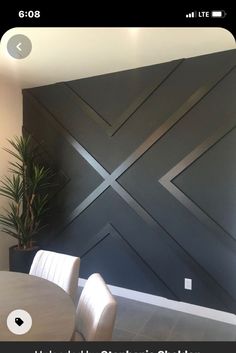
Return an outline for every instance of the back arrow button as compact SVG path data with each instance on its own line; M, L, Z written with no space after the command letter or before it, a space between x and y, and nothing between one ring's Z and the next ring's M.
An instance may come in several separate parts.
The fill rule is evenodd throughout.
M8 40L7 45L7 50L10 56L11 56L16 59L23 59L27 57L30 53L32 49L32 44L29 38L26 36L22 34L18 34L13 36Z
M20 42L17 46L16 44L16 48L20 51L22 51L21 47L19 47L23 44Z

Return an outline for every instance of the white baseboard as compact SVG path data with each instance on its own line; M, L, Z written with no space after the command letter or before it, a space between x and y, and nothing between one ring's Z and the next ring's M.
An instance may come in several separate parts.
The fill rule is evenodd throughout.
M194 315L214 320L230 324L236 325L236 315L234 314L217 310L206 307L196 305L178 301L170 300L163 297L153 295L124 288L111 285L108 285L112 293L112 294L129 299L130 299L162 307ZM79 286L84 287L86 280L79 277Z

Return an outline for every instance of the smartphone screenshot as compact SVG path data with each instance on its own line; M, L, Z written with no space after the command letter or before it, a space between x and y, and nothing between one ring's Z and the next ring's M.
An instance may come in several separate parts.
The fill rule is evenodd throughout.
M78 14L75 9L58 5L56 12L42 6L16 7L1 15L0 74L0 350L5 352L60 353L133 353L174 353L234 352L236 337L236 129L236 47L233 20L235 13L231 8L180 8L176 13L147 11L123 14L119 7L116 14L99 16L95 9L92 16Z

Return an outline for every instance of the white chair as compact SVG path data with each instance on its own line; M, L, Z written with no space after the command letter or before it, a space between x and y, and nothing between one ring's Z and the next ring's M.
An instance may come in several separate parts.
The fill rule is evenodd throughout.
M73 337L73 340L78 341L109 341L112 339L112 335L116 314L117 305L115 300L100 274L94 272L88 279L81 294L77 308L76 315L76 331Z
M59 286L70 295L74 302L75 300L76 290L78 286L78 282L80 263L80 258L64 254L43 250L39 250L36 254L33 260L30 270L29 274L43 278L55 283Z

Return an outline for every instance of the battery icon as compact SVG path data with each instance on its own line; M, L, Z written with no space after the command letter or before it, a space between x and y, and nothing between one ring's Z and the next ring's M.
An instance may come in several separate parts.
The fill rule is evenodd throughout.
M215 11L211 11L211 17L216 18L224 18L226 16L226 12L223 10L213 10Z

